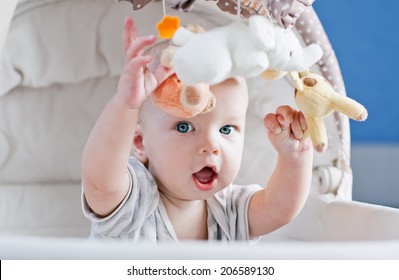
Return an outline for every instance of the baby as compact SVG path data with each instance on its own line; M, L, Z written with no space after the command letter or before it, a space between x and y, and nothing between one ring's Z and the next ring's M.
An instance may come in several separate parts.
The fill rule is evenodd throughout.
M248 94L244 78L237 77L229 79L211 87L217 105L212 111L187 119L180 118L170 115L153 105L148 97L155 88L171 74L171 70L160 66L152 72L147 66L153 58L144 54L143 49L155 43L155 36L138 37L132 18L125 19L123 38L126 61L116 92L104 109L90 135L84 150L82 160L83 206L85 214L92 222L92 236L99 238L115 238L156 242L190 239L205 240L246 240L266 234L284 225L293 219L303 207L310 189L313 155L311 141L302 134L307 128L303 114L287 106L280 106L276 111L265 116L264 121L269 139L278 153L276 166L265 187L255 185L240 186L232 184L239 171L243 148L246 112L248 104Z

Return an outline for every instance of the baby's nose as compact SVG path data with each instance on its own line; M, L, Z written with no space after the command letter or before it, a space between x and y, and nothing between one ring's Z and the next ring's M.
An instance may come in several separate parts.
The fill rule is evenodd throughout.
M199 146L199 153L202 154L211 153L209 154L219 155L220 151L219 142L218 144L217 136L210 134L208 134L203 136Z

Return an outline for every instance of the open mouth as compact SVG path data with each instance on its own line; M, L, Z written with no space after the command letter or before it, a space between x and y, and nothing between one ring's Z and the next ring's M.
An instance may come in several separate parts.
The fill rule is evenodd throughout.
M212 167L204 167L199 171L193 174L193 179L197 188L203 191L207 191L212 189L214 187L216 179L217 179L217 174Z

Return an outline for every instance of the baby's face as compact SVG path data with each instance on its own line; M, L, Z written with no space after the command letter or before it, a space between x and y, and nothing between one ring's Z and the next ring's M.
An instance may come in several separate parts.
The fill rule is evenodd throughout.
M187 119L178 118L167 114L154 106L149 106L146 110L142 127L144 148L148 158L148 168L158 182L160 191L166 195L185 200L201 200L206 199L232 183L239 171L243 147L246 111L248 103L248 95L245 80L236 78L211 87L216 99L216 107L213 111Z

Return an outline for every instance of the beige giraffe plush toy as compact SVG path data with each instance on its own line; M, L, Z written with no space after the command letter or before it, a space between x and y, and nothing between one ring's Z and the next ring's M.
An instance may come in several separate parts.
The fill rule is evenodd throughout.
M328 141L326 130L323 118L334 111L337 111L347 116L352 119L359 121L363 121L367 118L368 113L364 106L354 100L335 91L328 81L323 76L313 73L309 70L305 70L300 72L290 72L292 78L293 78L295 90L295 102L304 115L309 129L304 134L310 136L315 150L321 153L327 149Z

